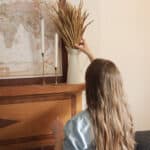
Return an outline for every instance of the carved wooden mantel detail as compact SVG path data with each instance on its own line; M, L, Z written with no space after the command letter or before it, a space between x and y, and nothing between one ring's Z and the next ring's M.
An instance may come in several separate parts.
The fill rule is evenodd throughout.
M40 85L18 86L6 86L0 87L0 150L50 150L54 149L58 139L63 139L63 128L67 120L80 111L81 111L82 102L81 100L82 92L84 89L84 84L76 85L59 84L57 85Z

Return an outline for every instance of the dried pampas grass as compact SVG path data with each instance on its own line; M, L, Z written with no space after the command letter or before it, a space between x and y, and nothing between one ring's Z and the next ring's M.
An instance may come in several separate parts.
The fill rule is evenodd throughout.
M72 3L66 2L65 4L62 8L59 2L58 2L56 7L53 7L54 13L52 19L53 17L53 21L57 29L60 36L64 42L65 46L69 48L75 48L75 44L80 42L86 29L92 22L93 21L86 22L89 16L89 14L87 11L83 10L83 3L81 0L78 6L75 6L71 4Z

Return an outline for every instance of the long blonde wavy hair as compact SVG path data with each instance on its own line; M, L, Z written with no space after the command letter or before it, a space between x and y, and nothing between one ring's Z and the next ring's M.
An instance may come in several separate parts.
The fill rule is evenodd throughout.
M130 112L129 112L127 104L125 100L125 96L123 88L122 81L120 73L118 69L114 63L108 60L100 59L96 59L91 63L87 69L86 76L86 97L88 109L88 111L90 115L93 127L93 131L95 140L94 140L96 148L96 150L134 150L134 135L132 119Z

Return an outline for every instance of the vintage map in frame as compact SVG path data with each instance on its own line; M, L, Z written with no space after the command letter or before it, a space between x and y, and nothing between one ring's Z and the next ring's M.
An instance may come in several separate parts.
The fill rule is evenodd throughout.
M38 0L0 0L0 79L22 78L35 77L39 77L43 75L43 64L41 52L41 30L40 13L42 12L44 17L45 23L45 48L44 69L44 76L54 76L55 72L54 67L54 36L56 32L55 28L49 15L49 13L45 8L40 6L40 12L37 4ZM57 75L60 76L62 75L62 66L61 45L59 45L58 60L58 68ZM56 0L47 0L49 11Z

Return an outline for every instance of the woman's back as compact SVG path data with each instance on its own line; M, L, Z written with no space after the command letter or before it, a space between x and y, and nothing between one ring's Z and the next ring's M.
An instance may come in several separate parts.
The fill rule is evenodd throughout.
M123 85L121 76L120 72L117 67L112 61L104 59L94 59L87 69L86 74L85 81L86 79L86 100L89 114L91 119L94 135L96 146L96 150L134 150L134 137L132 117L128 109L128 106L126 102L126 97L124 93Z

